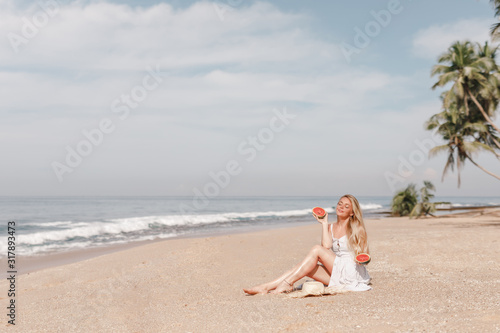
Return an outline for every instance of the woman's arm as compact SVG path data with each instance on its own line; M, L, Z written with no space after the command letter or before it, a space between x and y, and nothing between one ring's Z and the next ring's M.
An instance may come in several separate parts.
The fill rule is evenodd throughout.
M329 249L331 248L333 244L333 240L330 231L330 227L328 223L328 214L326 214L324 218L321 219L315 216L318 222L322 224L322 232L321 245L325 248Z

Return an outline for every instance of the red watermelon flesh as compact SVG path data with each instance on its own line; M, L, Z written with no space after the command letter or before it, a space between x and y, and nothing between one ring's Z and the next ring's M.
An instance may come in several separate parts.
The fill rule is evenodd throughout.
M318 217L319 218L324 218L326 214L326 212L323 208L319 207L314 207L312 211L314 215Z
M367 264L369 263L371 259L370 255L365 253L362 253L356 256L356 261L361 264Z

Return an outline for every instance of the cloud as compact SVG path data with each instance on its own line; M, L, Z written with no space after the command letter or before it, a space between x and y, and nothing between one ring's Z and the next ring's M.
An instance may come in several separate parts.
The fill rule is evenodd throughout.
M134 7L103 2L97 3L73 2L53 10L54 14L35 36L19 47L19 53L15 53L5 38L0 51L6 57L0 76L0 85L10 88L0 91L1 109L13 110L72 118L90 117L109 112L111 103L120 95L128 92L140 81L148 66L161 68L165 81L141 104L141 108L174 114L181 110L199 113L224 114L230 110L239 115L285 103L295 103L328 105L344 111L366 108L351 101L373 93L372 107L377 98L376 92L389 87L398 88L390 76L374 70L344 70L344 61L335 45L318 39L306 29L308 17L299 14L283 13L271 4L259 2L227 12L222 22L210 2L196 3L185 9L176 9L166 3L148 7ZM24 11L14 9L3 11L0 16L3 31L21 34L23 18L34 22L33 17L44 11L38 4Z
M18 11L4 11L0 14L1 30L24 37L23 31L31 31L24 26L31 24L37 32L15 48L5 40L0 46L0 52L6 56L6 61L12 66L27 66L52 70L61 69L87 71L125 71L142 70L146 64L159 64L163 69L177 70L199 68L206 66L247 66L264 61L270 63L287 62L317 56L329 59L334 53L333 46L313 38L306 32L294 27L308 17L296 14L285 14L270 4L258 2L250 6L226 13L224 22L220 20L212 4L208 2L199 2L185 9L175 9L169 4L160 4L149 7L135 7L104 2L94 3L74 2L67 5L62 5L53 10L46 23L37 27L37 15L45 13L42 8L32 7L20 19Z
M389 74L375 68L346 66L338 46L309 30L311 18L303 14L284 12L269 3L257 2L225 12L223 22L210 2L198 2L181 10L165 3L143 7L101 2L76 1L59 6L56 14L15 52L6 37L0 43L2 65L0 73L0 111L2 115L0 149L9 163L0 165L0 180L19 193L31 193L35 187L39 193L123 193L115 189L127 187L126 194L174 194L191 195L192 188L207 180L208 171L218 171L229 159L238 158L237 145L267 126L273 110L286 108L298 118L260 153L253 163L247 165L228 193L266 193L271 188L258 179L264 176L282 185L275 192L287 193L288 186L294 187L293 194L301 193L299 178L308 170L317 170L318 185L336 171L335 183L339 183L354 170L365 177L359 184L380 184L380 179L372 181L395 163L390 157L403 152L403 148L394 146L414 135L406 128L422 121L436 106L421 98L422 80ZM64 161L68 145L73 148L84 139L83 131L95 129L103 118L110 118L117 129L104 137L103 141L61 185L49 166L53 160ZM147 67L160 68L162 81L123 121L112 109L113 102L142 84ZM25 8L16 7L15 1L4 2L9 4L0 14L0 31L22 34L23 23L31 20L41 9L37 3ZM317 151L326 152L320 164L317 160ZM339 163L340 157L348 157L348 163ZM304 179L301 186L311 186ZM11 176L25 180L22 184ZM150 184L135 191L143 183Z
M417 57L434 60L448 48L453 42L458 41L469 40L475 42L483 43L490 40L489 28L495 21L488 22L483 19L466 19L455 22L439 25L434 25L417 32L413 40L412 47L412 51Z
M253 95L252 100L265 101L271 94L265 92L286 89L291 83L295 86L287 95L295 94L299 101L312 88L305 83L300 85L291 73L308 73L312 68L331 67L340 56L336 46L316 38L301 26L308 20L306 16L281 12L271 4L259 2L226 13L222 22L211 2L200 2L184 9L176 9L166 3L148 7L135 7L104 2L94 3L76 2L51 8L53 15L49 15L37 4L23 10L14 7L10 1L10 6L0 13L0 31L19 36L25 41L13 48L6 37L0 44L2 67L0 74L0 85L10 87L0 92L3 109L34 110L53 109L72 110L85 107L88 112L98 112L109 105L116 96L129 89L140 79L148 66L160 68L175 84L163 84L170 107L176 99L185 106L206 105L207 100L230 102L244 95L250 98L251 87L261 86L255 92L261 94L260 99ZM32 37L24 36L22 31L31 31L28 26L34 26L44 14L48 21L42 26L36 27Z

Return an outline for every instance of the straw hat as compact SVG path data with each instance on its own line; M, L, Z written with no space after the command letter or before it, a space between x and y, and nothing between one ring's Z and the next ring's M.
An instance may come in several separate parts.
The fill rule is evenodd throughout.
M314 281L306 281L302 286L301 290L294 291L287 294L285 294L289 297L296 298L301 298L309 296L313 296L334 295L338 293L348 292L341 287L325 287L322 282Z

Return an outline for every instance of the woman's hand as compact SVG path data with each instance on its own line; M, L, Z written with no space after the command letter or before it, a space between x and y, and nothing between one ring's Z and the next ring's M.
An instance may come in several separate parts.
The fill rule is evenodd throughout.
M322 218L317 217L314 213L313 215L319 223L324 224L328 224L328 214L329 213L325 212L326 213L324 217Z

